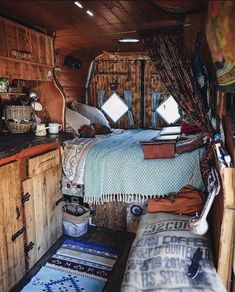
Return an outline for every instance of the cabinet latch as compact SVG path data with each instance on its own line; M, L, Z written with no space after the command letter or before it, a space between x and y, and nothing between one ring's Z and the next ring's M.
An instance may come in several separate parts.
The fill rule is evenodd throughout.
M29 199L31 195L27 192L27 193L21 195L21 201L24 206L25 201L26 202L30 200Z
M26 229L25 225L15 233L12 235L11 240L14 241L15 241L17 237L21 235Z
M31 241L30 240L29 244L25 244L24 251L27 256L29 252L29 251L33 249L34 245L35 244Z

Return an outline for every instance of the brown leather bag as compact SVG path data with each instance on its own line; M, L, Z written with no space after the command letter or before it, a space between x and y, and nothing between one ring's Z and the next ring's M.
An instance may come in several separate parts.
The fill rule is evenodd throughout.
M148 212L152 213L159 212L169 212L173 213L191 215L195 215L196 212L200 213L202 211L204 204L205 200L204 193L199 191L191 185L184 186L179 192L175 193L171 193L167 196L162 198L152 199L151 198L148 202Z

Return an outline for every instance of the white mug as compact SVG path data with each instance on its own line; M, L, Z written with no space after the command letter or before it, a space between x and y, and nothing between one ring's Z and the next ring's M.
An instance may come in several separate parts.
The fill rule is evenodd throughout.
M45 125L46 124L38 124L36 127L36 134L35 132L36 136L46 136L47 134L46 129L47 129Z
M62 125L58 123L49 123L48 125L49 133L51 134L55 134L59 133L60 129L61 131Z

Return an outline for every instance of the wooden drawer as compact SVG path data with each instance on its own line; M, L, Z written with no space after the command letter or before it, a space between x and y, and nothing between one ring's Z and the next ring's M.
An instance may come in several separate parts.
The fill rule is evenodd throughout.
M31 177L35 176L39 174L48 170L48 169L52 168L57 165L60 164L60 153L59 149L55 149L57 150L54 150L32 158L29 158L28 163L28 176Z

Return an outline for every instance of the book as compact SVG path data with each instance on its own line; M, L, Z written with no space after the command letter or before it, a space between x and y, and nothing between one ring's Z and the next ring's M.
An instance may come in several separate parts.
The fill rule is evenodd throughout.
M159 136L153 138L152 141L165 141L176 140L178 139L180 135L176 135L178 134L174 135L161 135L163 136L159 135Z
M171 127L165 127L161 130L160 135L160 136L167 135L179 135L181 132L181 126L173 126Z

